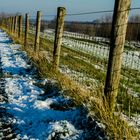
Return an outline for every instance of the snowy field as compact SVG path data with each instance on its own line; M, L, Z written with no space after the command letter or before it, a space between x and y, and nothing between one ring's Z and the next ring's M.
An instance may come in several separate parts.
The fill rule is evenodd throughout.
M76 108L73 103L70 99L62 96L63 91L57 88L55 81L51 81L47 79L43 80L41 79L39 80L38 74L36 68L32 64L26 54L26 53L20 50L21 45L13 44L6 34L0 30L0 49L1 65L3 74L3 78L5 85L5 93L8 97L8 103L0 103L0 105L6 108L8 113L12 115L12 123L16 133L18 134L16 139L33 140L53 140L51 139L73 140L96 139L96 138L101 139L107 139L102 128L100 127L99 123L92 118L88 116L86 109L82 107Z
M82 35L77 35L77 33L73 34L75 33L68 32L64 32L63 43L64 46L68 48L82 52L87 54L91 56L94 56L101 59L105 59L107 60L109 56L109 47L105 44L101 44L103 43L98 44L81 41L76 40L72 38L67 38L69 37L73 37L77 38L77 37L82 39L86 39L89 37L85 37L85 36L81 34ZM140 68L140 52L138 51L131 51L125 50L125 52L123 54L123 60L122 62L125 67L128 67L132 69L139 70ZM53 41L54 39L54 30L50 29L49 29L40 35L45 36L50 40ZM131 43L129 43L129 46L134 47L140 47L140 43L137 43L137 46L135 41ZM95 40L106 42L108 42L107 39L98 37L97 36ZM126 41L126 45L128 46L128 44ZM93 40L93 38L91 39L88 40Z
M101 70L104 74L105 75L107 68L107 62L109 54L109 47L107 44L103 43L93 43L82 41L77 40L78 36L80 36L82 40L83 38L84 40L84 35L75 33L68 32L64 32L63 41L63 47L69 49L74 52L71 59L75 59L75 61L83 66L85 66L79 62L83 62L87 64L87 66L90 65L96 70ZM134 93L133 95L139 94L137 90L136 82L139 78L140 62L140 51L128 50L126 48L123 54L123 59L122 64L123 62L123 68L125 71L122 77L126 84L122 86L124 86L127 90L127 87L130 91L130 85L128 88L128 82L132 81L133 85L133 87L131 87L131 91ZM91 74L88 70L88 73L83 72L86 71L86 67L83 67L83 69L76 71L75 68L69 68L69 64L65 65L66 64L62 63L60 65L60 71L65 74L69 75L72 79L76 81L86 88L90 89L95 87L96 88L98 84L96 83L105 83L105 78L102 78L101 81L97 81L101 78L95 78L96 74ZM43 33L41 33L41 35L44 39L48 39L52 41L54 41L54 30L52 29L48 29ZM131 46L133 49L134 45L136 49L136 44L137 43L137 45L140 45L139 42L134 42L129 42L129 45L126 41L126 46ZM65 61L67 61L69 54L69 52L61 51L64 56ZM135 79L134 78L132 75L130 81L126 79L130 78L130 76L126 73L129 73L133 75L137 75ZM102 38L98 38L99 42L101 40L105 41L107 40ZM83 55L86 54L86 57ZM93 60L94 59L93 63L91 60ZM137 72L134 70L138 70ZM71 37L73 38L68 38Z

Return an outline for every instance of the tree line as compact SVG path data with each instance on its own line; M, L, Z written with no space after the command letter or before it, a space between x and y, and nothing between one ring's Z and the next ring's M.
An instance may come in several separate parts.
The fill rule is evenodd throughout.
M78 33L85 34L92 36L96 36L101 37L110 38L111 32L112 21L112 17L111 15L107 15L98 20L94 20L93 22L87 22L71 21L65 21L65 31L74 32ZM132 40L136 41L140 41L140 15L134 15L130 17L129 20L127 27L127 31L126 38L128 41L132 41ZM55 19L51 20L53 21L47 22L49 23L44 26L48 25L47 26L47 28L55 28Z
M64 31L74 32L84 34L91 36L96 36L101 37L110 38L111 33L112 19L112 15L106 15L101 18L93 21L94 22L89 22L71 21L65 21L65 24ZM129 18L129 22L127 27L127 31L126 38L128 41L140 41L140 15L134 15ZM43 31L48 28L50 28L55 29L56 23L56 18L54 18L54 19L50 21L42 20L41 23L41 31ZM6 17L19 15L19 13L13 14L0 13L0 23L2 19ZM32 26L35 26L35 20L31 19L33 20L30 20Z

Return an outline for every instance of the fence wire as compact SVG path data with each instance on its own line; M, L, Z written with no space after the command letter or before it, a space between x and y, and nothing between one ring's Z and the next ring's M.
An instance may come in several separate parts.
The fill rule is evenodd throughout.
M109 47L111 28L112 18L112 14L107 15L103 16L103 12L99 13L89 13L93 19L89 20L93 22L84 21L86 13L82 17L81 13L80 15L81 21L83 18L83 21L81 22L75 19L78 18L79 14L71 14L71 16L74 16L75 21L65 21L65 24L63 36L63 43L61 51L60 64L60 68L62 73L69 75L72 79L85 88L90 90L94 90L98 88L100 86L104 86L105 82L106 73L109 54ZM69 15L70 14L66 15L66 20ZM97 17L101 17L97 19Z
M40 42L40 49L44 55L45 55L47 60L49 61L47 62L52 62L53 60L52 61L53 57L53 52L54 44L53 46L55 35L56 19L56 15L52 16L43 16L41 22L41 27ZM48 18L49 18L49 20L45 20ZM50 19L51 17L51 21Z
M100 87L104 87L106 76L110 47L110 40L112 21L112 17L113 11L109 11L109 14L107 14L103 12L93 12L86 14L80 14L80 18L83 22L79 21L79 15L75 14L67 14L66 17L63 35L62 42L60 61L60 66L59 68L60 72L67 75L79 85L85 88L85 89L94 90ZM130 11L130 15L129 22L127 28L126 40L123 53L122 66L121 75L121 79L119 87L119 91L117 104L117 108L124 111L127 114L131 115L136 113L140 113L140 87L139 89L140 81L140 15L132 15ZM43 15L41 19L40 45L40 51L45 54L46 58L49 62L52 62L53 56L54 45L56 22L56 15ZM36 22L35 17L29 16L30 18L29 24L28 47L34 47L34 43L36 31ZM85 21L86 17L84 16L89 14L93 15L90 21ZM68 21L67 18L74 16L74 21ZM23 22L23 32L26 25ZM140 10L134 8L130 10L133 10Z

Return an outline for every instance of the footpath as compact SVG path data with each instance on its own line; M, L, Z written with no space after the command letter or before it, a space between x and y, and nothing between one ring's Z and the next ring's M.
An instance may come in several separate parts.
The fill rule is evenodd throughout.
M93 118L89 117L87 112L85 108L81 107L76 108L71 100L67 97L62 96L63 90L59 89L55 81L53 81L46 79L40 79L36 68L35 68L25 52L21 50L21 46L17 44L13 44L11 39L7 35L7 34L0 29L0 140L5 140L10 139L17 140L21 139L22 140L91 140L106 140L107 138L103 130L97 122Z

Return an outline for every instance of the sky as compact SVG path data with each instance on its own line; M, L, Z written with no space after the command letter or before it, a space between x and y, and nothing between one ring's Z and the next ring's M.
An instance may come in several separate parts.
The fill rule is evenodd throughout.
M115 0L0 0L0 12L15 13L21 13L23 14L28 13L32 16L34 16L36 15L36 11L40 10L45 15L56 15L57 9L57 7L62 6L66 8L67 10L67 14L86 12L96 11L107 10L111 10L114 8L114 4ZM84 20L91 21L95 19L99 18L103 15L99 14L93 14L91 15L83 15L81 16L65 17L69 20ZM132 0L132 4L131 7L140 7L140 0ZM53 16L51 17L43 17L46 18L54 18ZM140 9L139 11L135 11L135 12L140 13Z

